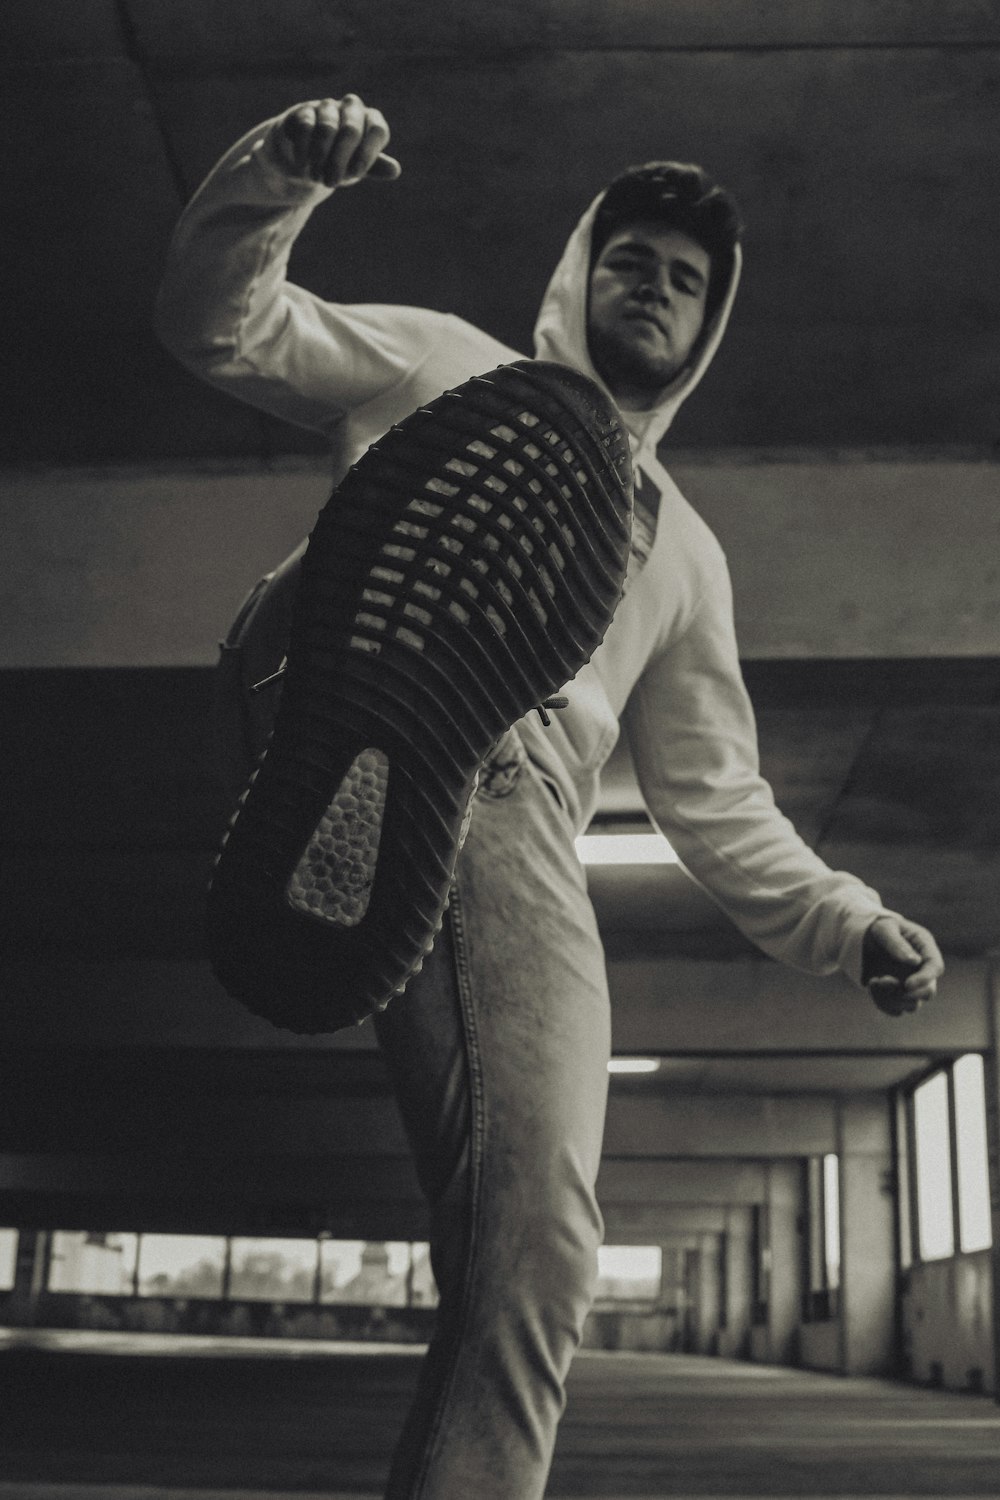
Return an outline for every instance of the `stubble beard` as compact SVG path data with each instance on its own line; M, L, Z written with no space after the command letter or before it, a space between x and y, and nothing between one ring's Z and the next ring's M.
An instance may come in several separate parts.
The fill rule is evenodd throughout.
M636 400L652 406L679 371L682 364L668 355L658 356L646 351L631 341L601 330L591 329L588 340L589 350L593 364L612 393L617 398Z

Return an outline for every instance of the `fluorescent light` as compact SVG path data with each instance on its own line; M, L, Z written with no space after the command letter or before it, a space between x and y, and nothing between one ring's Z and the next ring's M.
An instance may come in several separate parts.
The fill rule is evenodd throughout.
M632 1056L634 1057L619 1057L611 1058L608 1063L608 1071L612 1074L648 1074L658 1071L660 1067L660 1060L656 1058Z
M581 862L586 865L610 864L618 865L671 864L678 863L678 857L666 839L657 832L616 834L585 834L576 839L576 849Z

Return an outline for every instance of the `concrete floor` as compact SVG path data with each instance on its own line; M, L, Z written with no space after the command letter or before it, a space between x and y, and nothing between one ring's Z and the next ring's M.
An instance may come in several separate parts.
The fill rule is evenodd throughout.
M223 1342L140 1335L0 1334L0 1500L289 1500L312 1494L331 1500L376 1496L418 1370L415 1350L237 1340ZM1000 1409L991 1399L695 1357L584 1353L575 1363L548 1494L602 1500L663 1500L667 1497L881 1497L1000 1496Z

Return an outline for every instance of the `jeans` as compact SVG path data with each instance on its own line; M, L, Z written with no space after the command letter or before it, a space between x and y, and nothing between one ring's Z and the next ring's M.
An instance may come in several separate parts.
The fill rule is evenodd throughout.
M568 817L555 786L526 758L516 730L511 730L484 769L444 928L422 972L375 1022L431 1214L431 1259L441 1298L434 1334L392 1466L386 1500L535 1500L543 1494L564 1399L564 1381L592 1299L603 1227L593 1188L600 1160L607 1093L610 1017L603 953Z

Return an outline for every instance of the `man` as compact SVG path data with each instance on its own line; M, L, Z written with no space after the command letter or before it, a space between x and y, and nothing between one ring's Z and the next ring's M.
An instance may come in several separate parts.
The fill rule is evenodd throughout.
M603 644L565 689L568 703L546 727L529 712L488 757L458 867L449 918L424 970L375 1022L432 1214L433 1265L442 1297L438 1325L388 1483L391 1498L531 1500L543 1493L568 1368L591 1298L602 1226L593 1188L600 1158L610 1029L602 950L572 841L594 812L599 771L624 725L646 805L689 869L748 936L771 955L814 973L846 972L856 983L890 975L880 1003L897 1014L932 998L943 964L931 934L885 909L875 892L816 858L777 810L758 772L754 722L739 671L727 567L717 542L662 469L655 451L676 410L704 374L725 329L740 272L739 225L733 202L697 169L664 164L624 175L582 215L548 287L536 327L535 356L580 370L612 395L629 434L635 480L635 522L626 591ZM389 427L455 384L517 356L462 320L416 308L330 305L284 280L288 251L309 214L332 192L400 169L384 152L390 134L381 114L350 95L301 105L250 133L225 156L186 210L174 239L157 311L160 336L193 371L270 412L329 434L341 475Z

